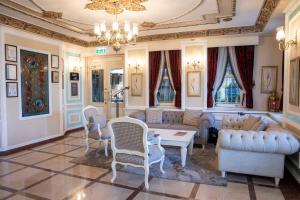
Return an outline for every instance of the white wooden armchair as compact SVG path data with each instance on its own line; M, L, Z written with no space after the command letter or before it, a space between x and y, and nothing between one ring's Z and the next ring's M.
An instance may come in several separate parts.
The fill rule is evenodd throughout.
M161 147L160 142L160 137L156 137L157 139L157 144L153 144L148 141L148 129L147 125L143 122L139 120L127 117L123 117L121 118L117 118L109 121L108 126L110 130L111 134L111 145L113 153L113 157L112 166L113 176L111 180L112 184L116 178L116 164L129 165L135 167L139 167L144 168L145 172L145 185L146 189L149 189L148 176L149 178L149 168L152 164L160 162L160 171L164 174L163 166L165 155L165 150Z
M105 156L108 156L108 152L107 147L108 149L108 143L110 139L110 133L108 127L106 127L106 117L102 115L100 115L96 107L90 106L86 106L82 111L83 118L83 122L86 134L85 140L86 146L86 153L89 149L89 138L96 140L100 143L99 144L100 146L103 141L104 145L105 151Z

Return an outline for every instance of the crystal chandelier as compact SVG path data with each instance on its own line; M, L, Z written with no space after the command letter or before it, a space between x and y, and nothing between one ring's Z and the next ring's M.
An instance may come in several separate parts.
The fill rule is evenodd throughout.
M94 28L94 32L96 36L98 41L101 43L107 42L108 45L112 45L113 49L117 52L121 49L121 44L126 44L133 41L136 42L136 41L138 34L138 25L134 22L132 25L128 22L126 20L122 29L120 25L117 18L117 15L115 15L115 19L112 24L111 26L111 30L108 29L105 22L99 23L101 24L96 24Z
M98 42L102 43L107 42L108 45L112 45L113 49L117 52L121 49L121 44L126 44L132 41L136 42L138 34L138 25L134 23L130 24L131 23L125 21L122 28L118 20L117 15L121 13L125 10L132 11L142 11L146 10L146 6L140 5L148 0L88 0L91 2L86 5L86 9L95 10L105 10L109 14L113 14L115 17L115 19L110 27L111 30L108 29L105 22L99 23L101 24L96 24L94 28L94 32L98 40Z

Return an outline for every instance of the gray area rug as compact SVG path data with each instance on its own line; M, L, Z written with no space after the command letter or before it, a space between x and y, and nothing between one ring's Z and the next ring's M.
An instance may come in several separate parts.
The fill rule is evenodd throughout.
M213 148L208 148L204 150L195 147L192 156L187 155L186 167L184 168L181 167L180 148L165 148L166 152L164 166L165 174L162 174L159 169L159 164L153 164L150 169L150 176L166 179L205 184L221 186L227 185L226 179L222 178L219 171L217 171L217 156ZM111 168L112 156L111 151L109 152L109 156L105 158L104 150L100 149L97 154L96 150L89 151L86 155L73 159L71 162L79 164L98 167L107 169ZM144 172L142 168L136 168L129 166L125 168L119 164L117 170L121 171L140 175L144 175Z

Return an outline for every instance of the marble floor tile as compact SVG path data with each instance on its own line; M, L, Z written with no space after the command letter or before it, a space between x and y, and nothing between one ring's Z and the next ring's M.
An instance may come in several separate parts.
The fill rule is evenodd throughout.
M118 184L133 187L138 188L142 183L143 185L144 180L144 176L128 173L117 171L117 177L115 181L116 184ZM99 180L104 181L111 183L112 173L110 173L104 177Z
M73 200L81 199L82 200L86 199L87 200L99 199L100 200L126 200L133 191L131 190L126 189L109 185L99 183L95 183L83 190L78 192L72 199Z
M65 141L65 144L73 145L80 146L85 146L85 140L81 138L75 138L74 140L74 138L71 140Z
M175 200L177 199L173 198L157 195L151 194L149 193L141 192L133 199L136 200Z
M55 156L56 155L40 152L34 152L24 155L11 159L11 161L13 161L24 164L31 165L42 161L50 158Z
M78 138L70 137L65 137L65 138L58 140L55 141L55 143L60 143L65 144L65 143L76 139Z
M53 142L52 143L48 143L43 145L38 146L32 149L34 150L38 150L46 148L52 146L57 145L57 143Z
M83 179L81 179L64 175L56 175L45 181L26 190L25 192L39 196L46 198L51 199L59 200L64 198L77 192L78 191L83 189L83 188L90 182Z
M96 167L87 166L83 165L78 165L64 172L72 175L76 175L87 178L95 179L102 175L103 174L109 171L107 170L109 169L104 169Z
M86 153L86 148L84 147L80 148L79 148L64 154L64 155L76 158L79 157L84 156L87 152ZM95 149L91 148L88 150L91 151Z
M258 200L285 200L285 199L280 189L276 188L272 188L260 186L254 186L257 199Z
M27 154L33 151L28 150L25 150L23 151L19 151L21 152L14 153L4 156L0 156L0 159L6 160L10 159L23 155Z
M0 199L3 199L8 196L12 194L13 193L3 190L0 189Z
M7 199L8 200L32 200L34 199L24 196L20 195L17 195L13 196Z
M85 131L77 131L79 132L75 132L68 135L68 137L84 137L85 135Z
M157 178L153 178L149 183L149 190L152 191L169 194L171 194L183 197L189 197L190 194L194 186L194 183L184 182L172 180L162 179Z
M40 163L36 165L35 166L39 167L56 171L61 171L74 165L74 163L71 163L72 158L67 157L63 156L57 156L59 157L52 158L46 161Z
M53 146L42 149L40 151L52 153L59 154L63 154L73 150L79 147L63 144L59 144L54 146Z
M233 183L229 182L226 187L222 186L217 186L207 185L201 184L198 191L196 195L196 199L199 200L212 200L210 199L217 200L250 200L249 192L247 184Z
M53 173L42 170L37 169L33 168L27 168L23 169L14 173L4 176L0 178L0 185L19 190L27 187L50 176L53 174Z
M4 162L0 162L0 176L7 174L22 168L26 168L24 166L20 165L7 162L6 162L2 161Z

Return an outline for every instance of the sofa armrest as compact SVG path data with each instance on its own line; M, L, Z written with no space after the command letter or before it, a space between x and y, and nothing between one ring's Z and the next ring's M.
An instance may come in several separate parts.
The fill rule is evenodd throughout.
M129 117L141 120L141 121L146 122L146 118L145 111L137 111L132 113L131 114L130 112Z
M199 138L196 142L197 143L199 143L203 145L206 145L208 141L208 134L209 130L208 129L213 126L214 126L215 119L213 115L214 114L209 113L205 113L201 115L199 119L198 130L199 128L199 133L198 133L200 137Z
M282 132L266 132L262 131L258 132L254 131L232 130L228 130L222 129L219 133L218 144L218 148L228 149L232 150L241 151L246 151L266 153L283 154L289 155L294 153L299 150L299 141L291 134L287 132L286 133Z
M200 118L199 121L199 129L205 128L209 128L213 126L214 126L215 119L213 114L211 113L203 113Z

